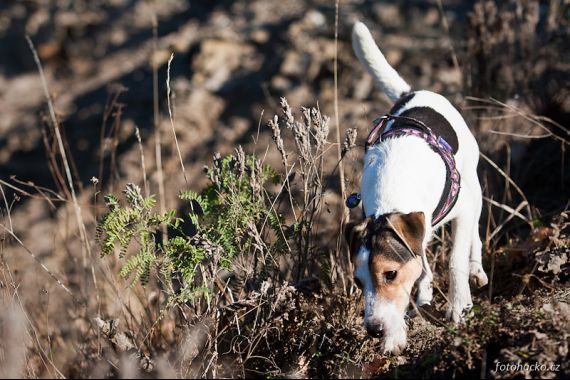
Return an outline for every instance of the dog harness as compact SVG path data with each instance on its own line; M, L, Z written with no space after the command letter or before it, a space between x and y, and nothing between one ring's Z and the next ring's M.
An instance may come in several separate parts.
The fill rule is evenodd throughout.
M455 158L453 154L453 150L449 143L441 136L437 136L426 124L416 118L387 114L374 121L374 126L368 136L365 146L365 153L370 146L377 144L390 138L395 138L407 136L415 136L420 138L427 142L431 149L438 154L444 162L446 170L446 179L444 189L439 202L432 216L432 225L439 223L451 210L457 201L460 188L460 175L457 169ZM394 121L390 129L386 130L387 123L392 120Z

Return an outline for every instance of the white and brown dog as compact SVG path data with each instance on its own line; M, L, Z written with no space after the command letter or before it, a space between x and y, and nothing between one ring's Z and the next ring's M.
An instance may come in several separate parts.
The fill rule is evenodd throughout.
M365 327L372 336L384 335L384 351L398 353L407 345L405 317L413 285L418 282L416 306L428 304L432 301L432 275L425 251L435 229L451 220L453 245L449 268L450 284L447 317L456 322L460 321L464 312L472 306L470 282L480 287L488 283L481 263L481 243L478 226L482 204L482 193L476 170L479 157L478 145L461 115L445 97L429 91L411 91L410 87L389 64L375 43L367 27L360 21L354 25L352 39L356 55L381 88L395 104L388 114L376 120L367 140L361 189L361 196L365 220L360 223L349 223L345 231L355 269L354 280L362 289L365 305Z

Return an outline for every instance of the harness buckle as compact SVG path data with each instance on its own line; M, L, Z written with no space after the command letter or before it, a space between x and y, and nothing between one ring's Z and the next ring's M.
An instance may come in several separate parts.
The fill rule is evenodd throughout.
M438 144L444 149L450 153L454 150L452 148L442 136L439 136L437 140Z

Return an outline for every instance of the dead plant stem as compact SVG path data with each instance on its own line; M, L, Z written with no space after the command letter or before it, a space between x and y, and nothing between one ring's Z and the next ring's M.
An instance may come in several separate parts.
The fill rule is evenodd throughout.
M166 209L164 182L164 178L162 166L161 138L159 109L158 88L158 63L156 59L156 55L158 48L158 42L157 31L158 23L156 15L153 12L152 19L153 43L153 51L151 55L152 72L153 80L153 104L155 147L155 153L157 177L159 196L159 202L160 212L164 215ZM166 225L162 225L162 240L166 242L167 236L167 232Z

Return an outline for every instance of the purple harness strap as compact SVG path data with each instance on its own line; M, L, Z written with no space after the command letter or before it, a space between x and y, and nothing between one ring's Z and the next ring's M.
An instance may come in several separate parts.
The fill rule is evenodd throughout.
M451 147L443 137L435 135L431 129L419 120L412 118L387 114L374 121L375 125L369 133L365 147L365 152L370 146L384 141L389 138L396 138L406 136L415 136L420 138L427 142L431 149L440 155L444 162L446 169L446 180L443 192L438 205L434 211L432 218L432 225L435 225L443 219L451 210L457 201L460 188L460 175L457 169L453 151ZM403 122L403 126L393 126L390 130L385 131L386 125L389 120L398 120Z

